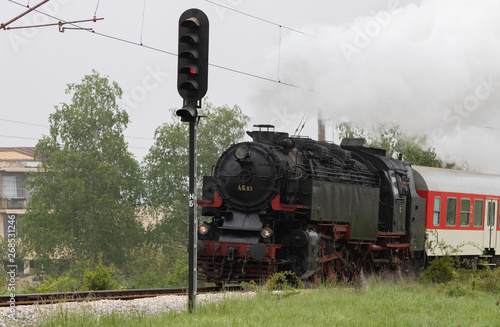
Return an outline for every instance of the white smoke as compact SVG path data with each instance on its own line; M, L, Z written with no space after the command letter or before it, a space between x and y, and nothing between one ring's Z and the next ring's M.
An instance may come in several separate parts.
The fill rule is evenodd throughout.
M386 9L371 16L360 17L345 26L308 26L308 31L320 39L295 33L289 35L262 66L262 74L276 78L278 71L276 58L279 50L279 78L281 82L296 85L301 88L287 87L269 83L259 83L254 100L262 109L263 120L275 124L278 130L293 132L306 110L320 110L323 117L336 123L347 119L368 129L379 122L397 122L406 132L425 134L432 140L437 152L443 159L460 163L466 161L473 168L485 171L500 173L496 160L500 156L500 88L500 2L496 0L425 0L418 4L401 5L391 0ZM308 123L315 126L314 118Z

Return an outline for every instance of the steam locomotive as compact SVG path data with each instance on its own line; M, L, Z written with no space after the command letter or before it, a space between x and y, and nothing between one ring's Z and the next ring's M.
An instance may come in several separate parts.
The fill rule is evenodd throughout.
M426 223L434 213L428 205L428 191L417 190L416 185L425 185L425 179L407 162L386 157L386 150L364 147L364 139L344 139L340 145L299 137L291 137L286 133L275 131L273 125L255 125L253 131L247 133L254 141L234 144L223 152L213 169L213 176L203 176L203 198L197 202L202 208L202 216L211 218L199 225L197 250L198 258L198 278L218 285L253 280L259 283L278 271L291 271L302 278L316 281L323 278L348 280L357 277L360 271L405 270L415 266L423 266L426 255L425 242Z

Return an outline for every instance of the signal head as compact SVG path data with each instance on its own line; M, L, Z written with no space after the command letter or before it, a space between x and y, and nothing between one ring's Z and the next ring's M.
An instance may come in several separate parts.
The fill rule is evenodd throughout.
M209 23L208 18L200 9L189 9L182 14L179 20L178 66L178 80L177 84L179 93L183 99L191 102L201 100L207 92L208 84L208 53Z

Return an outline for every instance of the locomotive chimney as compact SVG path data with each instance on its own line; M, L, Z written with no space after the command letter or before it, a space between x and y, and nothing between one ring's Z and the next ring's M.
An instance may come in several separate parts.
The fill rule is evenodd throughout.
M325 124L319 112L318 115L318 141L326 141L325 136Z

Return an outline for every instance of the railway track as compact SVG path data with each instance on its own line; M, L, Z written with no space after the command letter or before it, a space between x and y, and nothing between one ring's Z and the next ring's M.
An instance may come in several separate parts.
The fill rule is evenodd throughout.
M164 288L160 289L144 289L122 290L85 291L73 292L48 293L30 294L15 294L15 306L22 305L47 304L61 302L89 301L106 299L113 300L130 300L139 298L154 297L164 295L183 295L188 293L187 288ZM199 294L204 293L219 292L221 288L215 287L202 287L197 290ZM2 295L0 298L0 307L10 306L11 295ZM226 291L236 291L241 290L241 287L236 286L223 289Z

